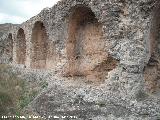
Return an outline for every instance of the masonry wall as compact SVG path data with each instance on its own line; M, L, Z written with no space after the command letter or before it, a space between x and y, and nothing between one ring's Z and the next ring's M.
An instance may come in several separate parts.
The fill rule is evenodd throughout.
M13 58L13 38L11 33L7 33L9 34L6 34L3 36L2 37L0 41L1 41L0 44L0 56L1 60L0 58L0 63L8 63L12 62Z
M95 37L93 38L99 39L100 43L104 43L101 45L94 46L94 44L90 47L92 48L91 52L98 51L99 47L102 51L102 55L89 57L89 61L92 62L90 59L94 59L94 65L97 58L101 65L97 67L102 68L104 61L108 60L108 55L111 60L116 61L110 69L109 72L105 73L108 79L102 79L106 81L112 81L105 84L111 84L109 89L112 90L115 83L119 84L117 91L120 91L120 94L124 95L131 96L144 88L145 84L144 69L150 59L152 51L152 44L151 39L149 36L151 28L152 21L153 11L157 4L155 0L141 0L137 1L133 0L128 1L126 0L106 0L102 1L92 0L62 0L52 7L42 10L41 13L20 25L20 27L24 29L24 31L26 38L26 59L25 64L29 69L31 66L31 56L33 45L31 41L34 24L38 21L41 21L44 25L46 29L46 33L48 37L49 45L50 66L53 66L49 69L59 70L65 73L65 66L70 63L70 59L68 59L69 54L67 54L68 48L74 48L73 52L78 48L78 52L81 47L75 46L84 40L87 47L86 53L90 51L88 44L93 43L86 40L87 39L91 39L95 42L91 37L85 34L81 35L84 31L92 36L93 32L97 34L97 38ZM83 37L79 37L74 40L73 41L75 47L68 47L68 42L72 34L72 30L68 31L70 27L68 26L73 23L71 18L73 12L72 8L78 5L79 6L84 6L88 8L92 11L95 16L96 22L94 25L88 25L86 24L83 28L82 26L77 30L73 30L77 36L85 36L85 39L80 39ZM84 63L87 59L86 55L81 51L78 56L85 56L85 60L80 60L81 66L88 66L87 71L92 70L89 68L95 66L92 64ZM83 71L79 66L77 70L80 73L87 73ZM75 57L75 53L72 52L71 57ZM97 31L91 30L95 26ZM75 66L78 61L74 62ZM98 38L98 36L102 36L102 38ZM109 66L105 66L106 69ZM99 59L102 58L103 60ZM15 30L14 33L15 36Z

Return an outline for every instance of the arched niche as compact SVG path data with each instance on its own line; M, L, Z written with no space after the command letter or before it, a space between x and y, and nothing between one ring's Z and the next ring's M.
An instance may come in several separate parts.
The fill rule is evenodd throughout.
M5 54L9 56L9 61L12 62L13 58L13 42L12 33L9 33L8 36L7 41L7 45L5 51L6 53Z
M17 33L16 48L16 62L19 64L25 64L26 56L26 42L24 30L21 28L20 28Z
M151 23L149 37L149 46L150 58L147 65L145 66L144 73L144 77L146 84L146 86L147 90L148 90L153 93L159 91L160 89L160 13L159 15L160 7L160 2L159 2L155 5L157 5L154 10L153 10Z
M43 23L44 22L38 21L34 24L34 26L32 30L32 36L31 41L32 45L31 56L31 68L38 69L42 69L46 68L47 52L48 38L45 27Z
M105 47L106 42L103 36L102 28L102 24L98 21L95 15L92 10L89 7L85 6L79 5L72 8L71 8L69 17L68 18L68 38L66 42L67 63L68 63L65 67L65 76L83 76L87 77L88 80L95 81L103 81L108 72L113 69L117 66L117 61L111 57L109 56L108 51L107 53Z

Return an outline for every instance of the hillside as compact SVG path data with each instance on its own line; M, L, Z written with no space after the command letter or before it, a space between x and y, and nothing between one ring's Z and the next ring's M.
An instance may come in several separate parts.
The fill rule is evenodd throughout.
M6 24L0 24L0 37L5 33L7 33L12 26L17 26L18 24L4 23Z

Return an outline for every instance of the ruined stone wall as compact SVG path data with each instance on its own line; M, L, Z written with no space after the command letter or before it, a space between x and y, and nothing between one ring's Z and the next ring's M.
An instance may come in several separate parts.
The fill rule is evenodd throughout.
M1 41L2 40L0 43L0 58L1 56L0 62L3 63L7 63L12 62L13 58L12 59L13 53L13 41L12 34L10 33L8 34L6 36L6 33L3 37L2 35ZM4 37L4 39L2 38Z
M111 1L99 1L89 0L87 1L61 1L51 9L51 16L54 18L50 24L53 27L49 29L54 32L52 32L54 40L58 40L56 47L56 52L61 54L65 59L67 57L66 50L67 42L65 42L69 37L67 32L69 23L68 18L72 12L71 9L77 5L81 5L90 8L95 15L98 21L102 26L103 38L105 41L105 50L111 57L111 58L115 59L119 61L115 70L109 73L109 79L114 80L116 75L116 80L120 85L118 90L126 94L130 93L131 94L142 89L145 85L144 81L143 72L144 68L148 62L150 55L149 40L150 42L149 36L152 13L156 1L153 0L149 1L117 1L119 0ZM65 36L59 36L63 34ZM67 59L66 60L67 65Z
M14 34L13 34L16 28L17 26L18 28L18 25L10 24L5 24L1 26L1 30L2 36L0 38L0 63L11 63L13 60L13 48L15 43L14 40ZM5 31L2 31L3 30Z
M108 89L112 90L118 83L117 91L119 91L124 95L130 95L134 94L143 89L146 83L145 82L148 78L144 77L144 73L148 74L147 65L153 50L151 49L152 43L150 38L151 26L152 22L153 11L157 4L155 0L98 0L62 0L55 5L51 8L47 8L41 11L38 15L23 23L17 28L13 32L13 63L16 62L16 48L15 43L17 43L16 37L18 29L22 28L24 31L26 42L26 55L25 64L27 68L31 68L32 64L32 52L34 51L35 47L32 41L34 28L36 22L38 21L42 22L45 29L48 43L47 50L43 53L47 53L45 57L48 64L43 68L58 70L60 73L67 74L71 76L80 75L87 76L92 79L97 79L96 75L101 76L102 74L102 80L107 82L104 84L111 84ZM92 13L82 13L79 19L75 7L81 6L88 9ZM81 25L82 21L85 25ZM80 18L84 15L83 19ZM86 54L92 54L89 56ZM66 73L66 69L69 70ZM75 17L74 21L72 18ZM78 38L73 38L76 36ZM150 70L153 72L155 70ZM104 73L101 71L106 71ZM77 51L78 53L74 53ZM151 79L151 83L153 82ZM149 86L151 85L149 82ZM76 13L72 12L75 11Z

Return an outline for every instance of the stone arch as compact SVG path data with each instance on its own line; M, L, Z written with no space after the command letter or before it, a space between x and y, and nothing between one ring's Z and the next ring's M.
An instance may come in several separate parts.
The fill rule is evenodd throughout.
M160 7L160 2L158 2L157 5L154 10L153 10L151 23L149 37L149 52L150 52L149 54L150 58L147 65L146 66L144 70L144 76L146 84L146 88L151 92L154 93L152 92L157 92L157 90L160 91L157 89L160 89L160 13L159 15Z
M47 52L48 37L46 31L45 27L43 23L44 22L38 21L37 22L36 21L32 30L32 35L31 40L32 44L32 48L31 63L31 68L40 69L46 68Z
M71 8L69 17L68 18L68 38L66 43L66 47L67 59L68 63L65 71L65 75L68 76L86 76L88 80L99 81L104 80L104 78L108 72L109 71L113 69L117 66L117 61L111 57L109 55L105 47L106 42L103 36L102 28L102 24L98 22L98 21L93 12L90 8L84 5L78 5Z
M21 28L20 28L17 33L16 39L17 37L16 46L16 62L19 64L25 64L26 56L26 40L24 30Z
M9 59L10 63L13 59L13 40L12 33L9 33L8 36L7 41L8 39L8 43L6 49L6 53L9 57Z

